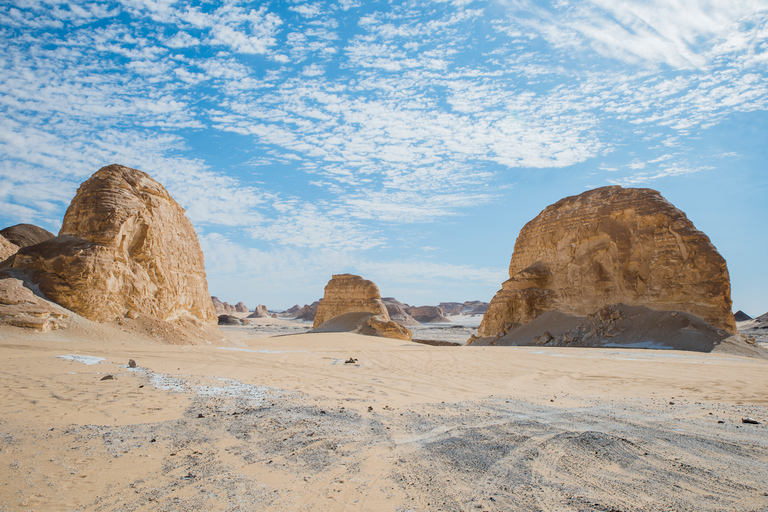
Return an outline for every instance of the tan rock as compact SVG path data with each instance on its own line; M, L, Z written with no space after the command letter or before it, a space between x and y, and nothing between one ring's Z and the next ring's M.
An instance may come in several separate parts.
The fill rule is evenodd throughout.
M63 329L69 326L69 315L61 308L35 295L30 289L26 288L21 280L13 278L0 279L0 324L4 324L19 327L38 330L42 332L58 329Z
M217 318L208 292L202 253L194 229L181 208L161 185L144 172L118 165L111 165L101 169L81 185L65 215L59 236L20 250L0 266L0 271L24 272L49 299L89 319L104 322L124 317L135 318L139 315L147 315L165 321L186 319L208 325L216 324Z
M406 311L417 321L421 323L449 323L450 321L445 315L443 308L440 306L420 306L418 307L412 307L406 308Z
M254 310L254 312L250 314L247 318L265 318L270 316L268 312L267 307L263 305L257 305L257 306Z
M238 302L234 307L235 311L239 313L246 313L249 311L247 306L242 302Z
M509 269L510 279L504 283L489 305L478 331L480 337L498 337L548 311L557 311L568 315L587 316L608 305L621 304L646 307L652 310L687 312L730 334L736 333L731 307L729 276L726 263L705 234L697 230L686 216L652 189L627 189L614 186L601 188L563 199L548 207L522 228L516 242Z
M359 276L350 274L333 275L326 286L324 296L318 307L314 320L313 329L317 329L330 320L350 313L371 315L364 319L368 328L372 329L376 335L411 340L411 331L390 320L386 307L382 301L378 287L372 281L366 280Z
M212 295L211 300L214 307L217 315L230 315L236 312L235 307L226 302L222 302L216 297Z
M19 248L16 244L14 244L5 238L4 236L0 235L0 262L8 258L17 252Z
M406 310L409 306L400 302L395 299L390 297L382 298L382 299L391 320L396 322L403 326L415 326L420 325L420 322L413 318Z

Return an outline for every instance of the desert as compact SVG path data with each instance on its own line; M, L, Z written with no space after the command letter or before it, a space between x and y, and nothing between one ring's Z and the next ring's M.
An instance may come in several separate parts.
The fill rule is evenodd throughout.
M702 233L654 191L609 187L562 200L569 205L605 193L631 213L615 213L610 198L599 198L599 220L546 224L569 243L544 235L554 249L530 250L525 227L513 252L510 278L490 304L480 301L444 302L436 306L412 306L381 294L375 282L350 273L334 274L316 303L277 312L260 303L251 311L242 300L235 307L208 294L201 247L184 211L158 182L139 170L110 164L81 185L58 233L28 242L15 237L5 245L11 253L0 265L1 430L2 434L0 504L4 510L239 510L364 511L553 510L642 511L671 510L759 510L768 508L768 445L764 442L768 414L768 353L764 347L765 316L732 315L726 263ZM6 231L40 234L32 225ZM568 264L561 247L580 255ZM686 284L679 275L707 277ZM531 253L539 260L514 264ZM693 270L672 272L688 264Z

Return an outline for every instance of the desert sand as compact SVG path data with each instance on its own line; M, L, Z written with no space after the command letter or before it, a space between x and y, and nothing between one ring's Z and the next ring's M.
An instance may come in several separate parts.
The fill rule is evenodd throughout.
M6 326L0 332L0 448L0 510L136 510L319 511L546 510L550 511L768 510L768 363L765 359L666 350L512 347L434 347L404 341L342 333L304 334L266 337L246 328L222 328L222 335L230 340L219 346L175 346L127 338L119 330L82 333L73 339L56 333L34 334ZM761 424L741 423L748 416ZM284 320L258 319L280 325Z

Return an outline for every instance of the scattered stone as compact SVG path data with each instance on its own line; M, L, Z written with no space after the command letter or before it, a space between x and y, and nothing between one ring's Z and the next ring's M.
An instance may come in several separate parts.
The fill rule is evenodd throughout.
M359 360L351 357L349 359L345 361L345 364L353 364L357 362Z
M761 423L760 422L750 417L745 417L747 418L742 418L742 423L747 424L753 424L757 425Z
M116 380L116 377L113 375L110 374L106 375L100 379L101 381L110 380Z
M137 364L135 360L131 359L129 359L128 364L129 367L132 368L136 368L137 366Z

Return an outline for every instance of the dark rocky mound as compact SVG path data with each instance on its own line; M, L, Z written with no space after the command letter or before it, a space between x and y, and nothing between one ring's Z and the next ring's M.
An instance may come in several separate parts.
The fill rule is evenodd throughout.
M0 234L12 243L21 248L38 244L55 236L54 234L40 227L29 224L17 224L0 230Z
M231 325L229 326L243 325L243 321L235 316L223 314L218 316L218 325Z
M734 315L734 317L735 321L740 322L745 321L752 320L752 318L741 310L738 310Z

